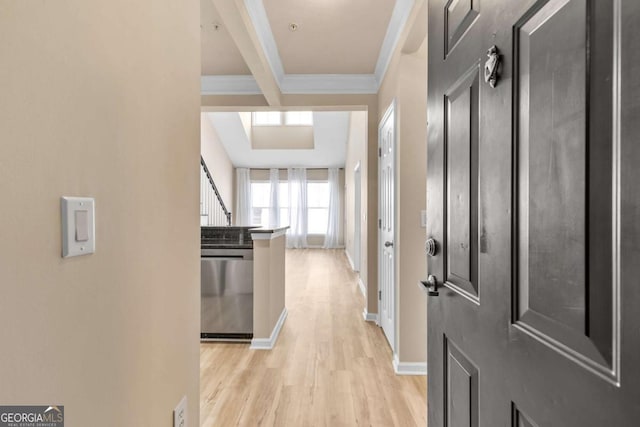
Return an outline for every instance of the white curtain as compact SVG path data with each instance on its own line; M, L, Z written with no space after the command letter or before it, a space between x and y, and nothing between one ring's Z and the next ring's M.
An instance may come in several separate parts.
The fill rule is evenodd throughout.
M308 246L307 241L308 224L307 223L307 186L306 169L296 168L288 168L289 214L289 223L290 227L287 234L287 247L292 248L304 248Z
M330 168L328 171L329 197L328 224L323 247L326 249L335 248L339 246L340 220L340 214L341 210L340 201L340 193L339 170L336 168Z
M236 168L236 196L237 200L236 203L235 224L238 226L247 226L252 225L252 204L251 189L250 170L246 168Z
M274 228L280 226L279 191L279 170L272 168L270 171L270 190L269 213L269 227Z

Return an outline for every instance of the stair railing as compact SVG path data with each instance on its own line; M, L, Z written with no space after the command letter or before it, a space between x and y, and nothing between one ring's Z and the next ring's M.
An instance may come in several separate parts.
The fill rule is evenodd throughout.
M229 212L218 190L206 164L201 155L201 181L200 206L201 226L231 226L231 212Z

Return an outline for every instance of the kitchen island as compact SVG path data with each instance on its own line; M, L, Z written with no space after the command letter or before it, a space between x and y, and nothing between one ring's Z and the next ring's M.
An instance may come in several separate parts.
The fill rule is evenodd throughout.
M270 349L274 346L281 328L286 318L287 314L285 303L285 257L286 235L287 226L278 228L259 228L250 230L254 249L254 290L253 323L254 329L251 349Z
M202 290L201 303L201 340L228 341L251 341L251 349L272 349L287 315L285 304L285 247L287 227L274 228L238 227L201 227L202 260L201 265L201 286ZM249 251L249 255L244 254L243 259L252 261L242 261L237 259L238 254Z

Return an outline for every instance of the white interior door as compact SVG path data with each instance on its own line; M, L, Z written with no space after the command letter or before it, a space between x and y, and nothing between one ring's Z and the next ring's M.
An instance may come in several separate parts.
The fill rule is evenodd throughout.
M395 201L394 170L395 130L395 103L393 103L386 112L379 126L379 172L378 176L379 224L378 252L379 256L379 321L391 347L395 352L395 297L395 257L394 242L395 238L394 223Z

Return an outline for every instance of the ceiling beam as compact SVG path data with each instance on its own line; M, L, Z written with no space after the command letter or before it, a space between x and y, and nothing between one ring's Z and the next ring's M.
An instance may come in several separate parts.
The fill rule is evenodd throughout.
M401 52L404 54L413 54L421 47L427 35L427 2L423 0L417 0L413 10L407 21L406 28L406 37L404 37L401 47Z
M243 0L212 0L213 4L221 18L224 25L239 49L243 58L255 79L269 105L274 106L281 106L281 92L277 80L272 71L246 8Z

